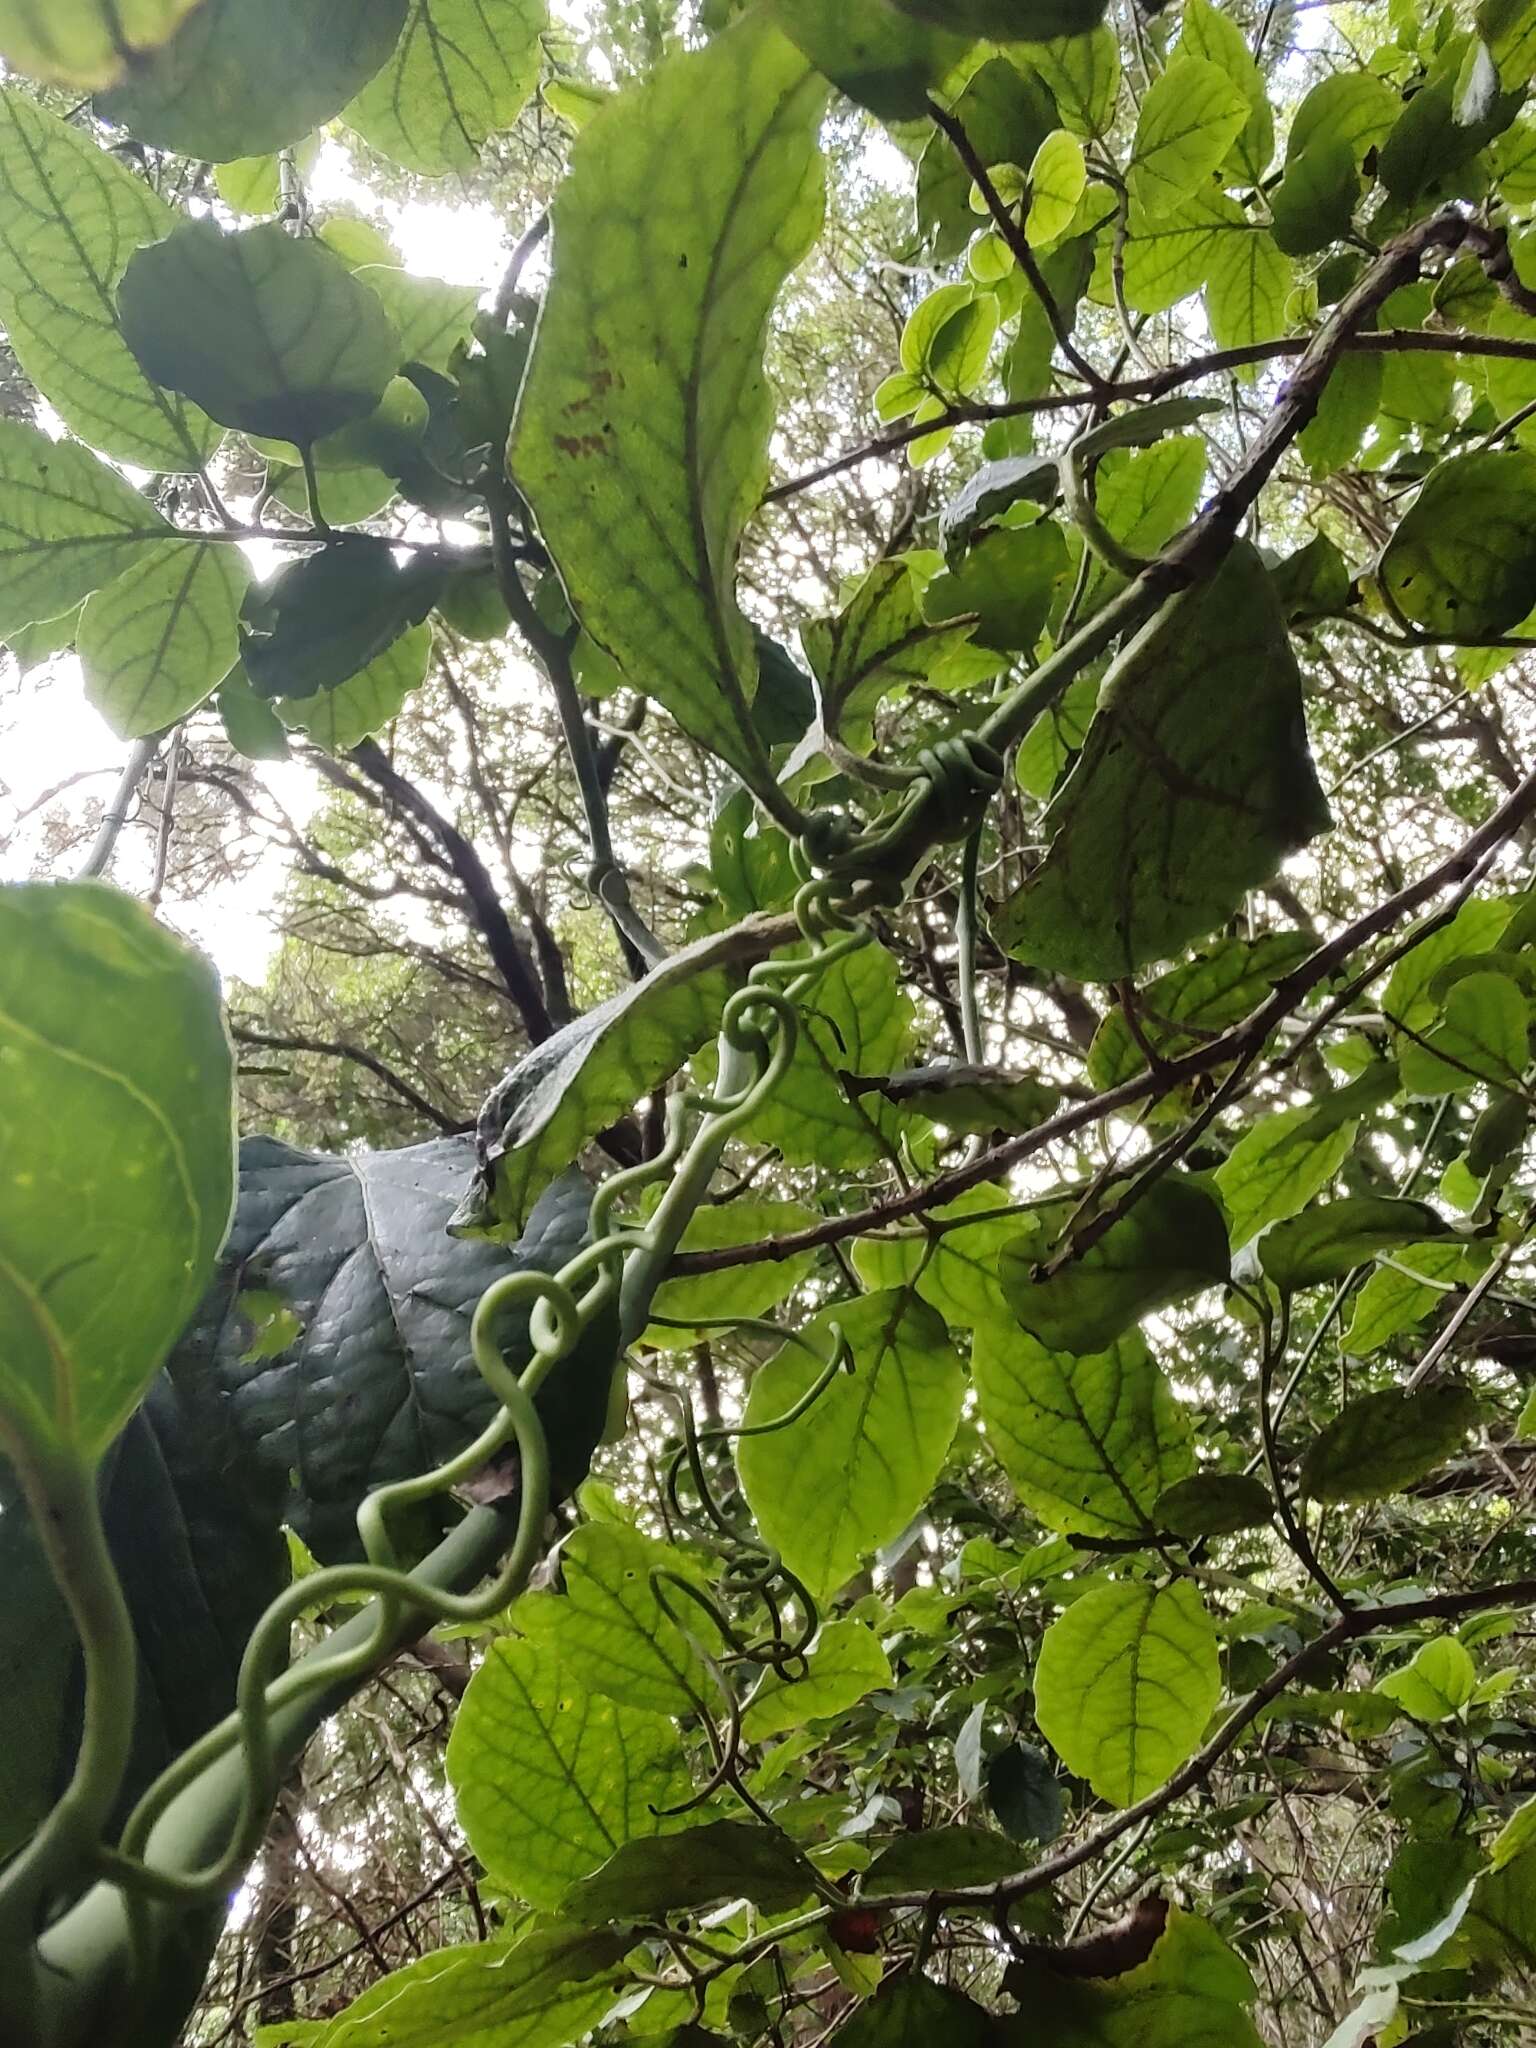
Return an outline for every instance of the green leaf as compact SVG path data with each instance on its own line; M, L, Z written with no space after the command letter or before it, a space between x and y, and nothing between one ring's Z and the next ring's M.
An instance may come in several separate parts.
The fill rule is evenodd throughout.
M1473 39L1455 35L1441 45L1426 82L1405 101L1377 156L1377 175L1390 197L1409 204L1431 187L1454 176L1515 118L1524 93L1494 92L1485 110L1468 120L1457 89L1463 62Z
M981 64L950 107L980 160L989 166L1028 163L1047 134L1058 125L1054 103L1036 76L1000 56ZM935 259L945 261L962 253L977 223L970 207L972 180L946 134L935 128L919 161L915 210L920 234L932 242Z
M1358 1127L1347 1121L1319 1131L1312 1104L1264 1115L1238 1142L1213 1177L1228 1215L1232 1249L1236 1250L1269 1225L1294 1215L1333 1181L1352 1149Z
M537 1928L509 1945L504 1937L483 1943L443 1948L379 1980L315 2033L307 2022L301 2034L285 2023L263 2031L273 2048L283 2048L289 2038L307 2048L422 2048L563 2048L594 2030L614 2002L613 1969L633 1940L627 1929L604 1932L557 1924Z
M912 120L926 115L928 94L953 69L966 51L966 39L940 26L920 23L896 10L889 0L843 0L832 10L821 0L775 0L774 17L808 59L848 96L886 120Z
M511 127L534 89L541 63L541 35L548 23L546 0L502 0L493 8L478 0L412 0L393 57L343 112L342 121L392 161L429 176L477 170L486 139Z
M7 1169L0 1179L0 1429L10 1449L96 1462L133 1411L208 1282L228 1223L233 1199L232 1062L211 967L158 926L135 901L94 883L0 888L0 1148Z
M1162 440L1166 435L1219 409L1219 401L1187 396L1160 400L1150 404L1128 408L1084 432L1072 444L1075 459L1082 464L1117 449L1145 447Z
M967 283L941 285L920 303L908 319L901 338L900 353L903 367L937 395L952 403L973 395L983 381L1001 310L996 296Z
M480 294L475 286L459 286L437 278L419 276L399 268L371 264L359 267L352 273L359 283L367 286L377 295L400 342L400 362L418 362L447 375L455 349L469 342Z
M1259 1261L1267 1277L1285 1293L1340 1278L1379 1253L1447 1234L1449 1227L1439 1213L1423 1202L1387 1197L1364 1196L1319 1203L1295 1218L1268 1229L1258 1248Z
M929 2048L941 2041L949 2048L993 2048L1000 2037L1000 2026L985 2009L954 1989L936 1983L921 1974L906 1973L886 1981L834 2034L834 2048Z
M1028 63L1052 94L1065 127L1087 141L1104 138L1113 124L1119 93L1121 69L1118 39L1112 27L1100 24L1090 31L1036 43L1026 52L1015 52L1016 61Z
M1305 96L1297 109L1287 141L1287 163L1319 143L1338 142L1348 144L1357 165L1387 138L1404 107L1399 95L1386 80L1363 68L1342 70L1320 81Z
M480 1182L462 1207L454 1226L471 1231L519 1224L536 1194L579 1152L581 1145L671 1076L714 1031L744 963L755 957L761 943L748 925L698 940L658 965L646 977L575 1020L526 1054L491 1094L480 1114Z
M1346 139L1326 135L1289 159L1285 175L1270 197L1274 241L1288 256L1302 256L1318 252L1349 233L1361 191L1355 154Z
M1139 1336L1128 1336L1106 1352L1078 1357L1049 1351L1026 1333L989 1325L978 1331L972 1362L978 1400L990 1442L1022 1501L1041 1522L1057 1531L1118 1538L1149 1536L1158 1526L1153 1511L1165 1490L1194 1471L1190 1418Z
M899 556L875 565L837 616L807 622L800 631L803 650L816 677L825 729L859 750L868 749L873 739L873 715L885 696L900 688L927 681L938 665L968 642L972 626L932 622L923 613L923 585L907 560Z
M1395 1388L1352 1400L1309 1446L1301 1465L1301 1487L1306 1497L1323 1502L1368 1502L1401 1492L1441 1464L1458 1449L1480 1415L1477 1398L1468 1388L1452 1383L1430 1385L1406 1396Z
M1410 1096L1433 1097L1462 1092L1481 1083L1501 1088L1519 1084L1529 1062L1530 1000L1518 984L1504 974L1478 971L1456 981L1444 997L1444 1022L1420 1041L1401 1036L1397 1048L1404 1089Z
M762 1316L797 1288L814 1263L815 1253L805 1253L664 1281L651 1302L653 1315L679 1321ZM815 1225L821 1220L818 1213L793 1202L746 1197L695 1211L678 1248L683 1253L750 1246ZM697 1329L670 1329L657 1322L646 1329L645 1341L660 1348L687 1349L698 1341Z
M960 1134L1021 1133L1044 1121L1060 1101L1060 1091L1046 1081L1001 1069L942 1063L879 1077L849 1077L849 1085L859 1094L876 1093L900 1109L909 1110Z
M1245 179L1255 184L1262 183L1274 149L1274 120L1267 96L1264 74L1236 21L1205 0L1188 0L1183 12L1178 54L1207 60L1222 69L1243 94L1249 114L1231 153Z
M1154 1310L1228 1281L1231 1269L1226 1223L1218 1203L1197 1183L1169 1174L1157 1182L1085 1252L1039 1278L1036 1269L1055 1250L1061 1218L1040 1218L1000 1253L1000 1280L1017 1321L1048 1347L1079 1354L1105 1350L1137 1320Z
M675 1587L667 1587L664 1606L652 1574L691 1574L686 1556L670 1545L618 1524L588 1524L569 1537L560 1551L565 1596L555 1609L536 1610L538 1622L558 1631L559 1656L572 1681L645 1713L684 1717L713 1702L716 1690L696 1644L718 1648L718 1635L695 1603ZM681 1627L668 1610L682 1616Z
M906 1290L891 1290L832 1305L810 1320L803 1331L812 1351L788 1344L753 1379L744 1419L749 1431L790 1411L818 1378L840 1327L855 1364L851 1374L840 1373L803 1417L781 1430L741 1440L736 1455L744 1491L763 1536L819 1600L841 1588L867 1554L900 1532L925 1499L941 1468L958 1421L964 1386L963 1373L938 1315Z
M193 399L222 424L306 445L375 410L400 361L400 343L377 297L319 242L292 237L275 221L226 235L209 220L189 220L163 241L138 251L127 265L117 297L123 333L142 366L155 381Z
M1249 119L1249 103L1240 87L1216 64L1198 56L1176 55L1143 96L1137 121L1128 184L1132 199L1154 218L1181 204L1212 177Z
M1316 413L1298 437L1298 445L1313 476L1322 477L1348 464L1358 452L1380 409L1385 362L1378 355L1348 354L1334 368L1325 385Z
M81 607L77 606L56 618L13 628L5 639L5 649L15 660L19 673L24 677L34 668L44 665L56 655L73 648Z
M939 523L940 542L953 569L979 530L1017 503L1033 500L1050 506L1061 491L1058 461L1046 455L1026 454L983 464L944 508Z
M1009 1968L1010 1990L1051 2048L1261 2048L1261 2040L1245 2008L1255 2000L1255 1984L1246 1965L1208 1924L1174 1904L1168 1908L1164 1929L1145 1959L1121 1970L1107 1957L1104 1974L1076 1975L1054 1968L1049 1959L1033 1956Z
M1066 1811L1065 1791L1045 1755L1029 1744L1014 1743L990 1757L986 1774L986 1800L991 1812L1012 1839L1048 1845L1060 1834Z
M1014 957L1089 981L1118 980L1149 959L1165 958L1218 923L1295 848L1324 828L1329 817L1305 743L1300 678L1270 580L1252 548L1241 544L1214 579L1171 600L1113 663L1082 756L1050 808L1054 834L1047 857L999 912L998 931Z
M1030 526L987 533L974 545L956 571L935 576L924 595L924 609L930 619L954 618L963 614L976 614L975 641L982 648L1026 652L1034 650L1067 582L1071 565L1065 534L1056 522L1044 519Z
M870 1162L884 1155L890 1116L851 1096L842 1077L846 1073L865 1075L897 1067L909 1053L913 1008L893 956L881 946L868 944L826 970L800 1011L800 1033L786 1075L744 1130L753 1141L777 1146L788 1164L817 1164L826 1157L830 1146L845 1169Z
M1215 245L1203 297L1213 337L1221 349L1240 347L1284 335L1289 326L1285 310L1293 282L1292 267L1273 236L1260 228L1243 235L1223 235Z
M1113 1806L1129 1806L1161 1786L1196 1750L1222 1691L1215 1628L1191 1582L1179 1579L1161 1590L1143 1582L1112 1582L1080 1597L1048 1627L1042 1642L1035 1677L1035 1711L1042 1733L1065 1764Z
M1148 314L1164 311L1199 290L1206 282L1222 251L1229 243L1249 237L1252 231L1242 208L1227 195L1213 188L1199 191L1155 216L1133 205L1129 219L1129 232L1124 252L1124 292L1129 309Z
M535 1907L552 1911L572 1884L592 1873L626 1842L675 1830L682 1822L659 1818L657 1810L687 1799L691 1786L679 1737L669 1721L589 1691L563 1666L559 1626L530 1625L529 1607L559 1610L562 1604L549 1595L533 1595L518 1605L513 1619L531 1633L493 1641L469 1685L453 1725L445 1760L459 1821L471 1848L498 1883Z
M1536 452L1506 448L1458 457L1439 465L1397 525L1380 561L1380 578L1395 607L1413 624L1450 640L1500 635L1516 628L1536 605Z
M32 428L0 419L0 637L33 623L58 619L141 560L150 547L162 544L173 531L152 503L78 444L53 440Z
M88 137L14 91L0 92L0 313L12 351L31 380L76 434L116 459L166 471L197 470L221 437L203 413L150 384L119 332L114 291L134 248L166 235L177 217L149 189Z
M174 724L209 696L234 665L238 652L238 608L250 574L240 550L227 545L178 540L161 542L118 580L88 598L80 620L77 643L88 700L121 738L137 738Z
M1243 1473L1200 1471L1174 1483L1159 1496L1152 1513L1155 1526L1185 1538L1223 1535L1266 1525L1275 1510L1269 1491L1256 1479Z
M580 135L553 210L555 258L510 453L513 476L532 506L579 620L635 687L664 705L693 736L748 775L762 776L761 749L747 717L756 673L752 635L733 594L741 531L760 497L774 409L761 365L765 327L781 283L809 247L822 219L821 168L816 137L827 89L792 44L763 19L747 17L695 53L673 58L597 114Z
M1444 1635L1427 1641L1407 1664L1374 1682L1374 1690L1397 1702L1405 1714L1418 1721L1431 1725L1449 1719L1469 1703L1477 1687L1476 1667L1465 1646L1453 1635Z
M317 746L338 757L386 727L400 712L412 692L424 683L431 664L433 637L431 625L424 623L408 628L383 651L341 683L295 699L279 695L272 704L283 726L304 732Z
M788 1839L776 1829L733 1820L716 1820L667 1838L637 1841L619 1850L599 1872L571 1889L562 1907L570 1918L593 1924L628 1918L652 1919L742 1898L766 1913L784 1913L816 1892L815 1871Z
M141 140L195 159L218 163L270 153L299 142L338 113L389 58L405 19L407 0L277 0L200 0L174 37L134 65L121 85L97 97L97 113Z
M930 1221L944 1227L925 1237L864 1238L855 1245L853 1257L859 1276L871 1289L910 1285L951 1324L963 1328L995 1323L1012 1332L1015 1325L999 1284L999 1252L1018 1235L1020 1224L1014 1197L996 1184L983 1184L930 1211Z
M847 1618L826 1623L809 1653L803 1675L791 1678L768 1669L754 1690L742 1714L742 1733L747 1741L760 1742L813 1721L837 1716L875 1691L893 1684L891 1665L874 1631L864 1622Z
M1082 144L1068 130L1060 129L1047 136L1036 153L1028 172L1030 202L1025 224L1026 236L1032 246L1045 246L1055 241L1071 225L1088 180Z
M1306 958L1313 946L1302 933L1273 933L1252 941L1222 940L1207 954L1147 983L1138 994L1140 1034L1165 1061L1189 1052L1208 1035L1244 1019L1268 994L1274 984ZM1136 1076L1147 1063L1122 1010L1115 1008L1103 1019L1089 1052L1088 1077L1095 1089L1108 1089Z
M911 15L952 28L967 35L1002 41L1043 41L1060 37L1085 35L1098 26L1106 10L1107 0L895 0L895 4Z
M1017 1849L1007 1838L990 1830L964 1826L944 1826L899 1837L877 1855L859 1884L860 1897L877 1898L890 1894L993 1883L1016 1872L1020 1861Z
M1445 1297L1448 1284L1467 1284L1485 1270L1492 1255L1490 1246L1453 1240L1406 1248L1394 1254L1392 1263L1378 1266L1355 1297L1351 1321L1340 1337L1340 1349L1349 1356L1364 1357L1427 1316ZM1422 1273L1423 1283L1412 1277Z
M0 58L12 70L75 89L94 90L116 81L128 66L168 37L200 0L6 0L0 11Z
M584 1246L591 1189L579 1172L570 1172L542 1198L516 1246L454 1242L444 1228L474 1160L473 1141L458 1136L380 1153L355 1148L338 1155L299 1151L270 1138L246 1138L240 1148L239 1201L218 1274L169 1361L168 1376L176 1388L210 1388L210 1405L232 1428L234 1451L221 1450L217 1485L228 1491L232 1475L264 1488L275 1485L283 1517L322 1562L348 1561L362 1555L355 1510L372 1488L431 1470L466 1447L491 1420L497 1403L470 1355L470 1321L477 1302L493 1281L531 1269L556 1271ZM604 1427L618 1341L611 1319L601 1318L537 1394L556 1494L565 1495L583 1480ZM298 1328L280 1353L252 1359L252 1321L239 1302L258 1287L279 1297ZM531 1355L526 1306L498 1318L497 1333L510 1367L520 1371ZM457 1503L443 1496L423 1519L430 1535L457 1518ZM338 1401L355 1426L335 1427Z
M414 551L404 568L398 566L388 541L362 537L324 548L284 569L269 585L253 587L245 601L245 664L251 684L263 697L308 700L356 676L429 614L445 581L445 567L429 552Z

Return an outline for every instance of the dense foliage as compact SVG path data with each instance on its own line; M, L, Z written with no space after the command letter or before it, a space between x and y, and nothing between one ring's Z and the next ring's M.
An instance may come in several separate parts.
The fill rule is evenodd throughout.
M1536 2024L1532 1031L1536 1010L1536 0L699 0L0 0L0 720L52 750L37 800L6 770L0 956L0 2039L55 2048L256 2042L265 2048L811 2048L1236 2048L1517 2042ZM219 981L185 935L257 901L278 937L261 976ZM81 693L119 743L112 794L72 777ZM401 260L411 218L440 224L447 278Z

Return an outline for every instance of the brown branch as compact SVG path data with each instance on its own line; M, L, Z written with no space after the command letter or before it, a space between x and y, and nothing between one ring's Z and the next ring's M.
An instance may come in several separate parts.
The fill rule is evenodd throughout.
M474 1129L473 1123L454 1119L436 1107L408 1081L367 1049L347 1042L318 1039L305 1036L270 1034L230 1021L230 1032L237 1043L277 1051L313 1054L352 1062L372 1073L445 1135L459 1135Z
M1162 1094L1233 1060L1252 1059L1285 1017L1364 946L1431 901L1443 890L1464 880L1536 810L1536 770L1458 849L1418 879L1350 923L1279 982L1249 1017L1191 1052L1070 1108L923 1186L876 1203L864 1211L748 1245L676 1255L668 1271L676 1276L792 1257L874 1231L941 1206L1107 1116Z

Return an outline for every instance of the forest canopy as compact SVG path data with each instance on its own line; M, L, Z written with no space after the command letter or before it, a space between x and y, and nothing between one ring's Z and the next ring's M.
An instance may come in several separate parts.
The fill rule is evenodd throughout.
M1503 2048L1536 2028L1536 1062L1536 0L0 0L0 2040L42 2048L824 2048Z

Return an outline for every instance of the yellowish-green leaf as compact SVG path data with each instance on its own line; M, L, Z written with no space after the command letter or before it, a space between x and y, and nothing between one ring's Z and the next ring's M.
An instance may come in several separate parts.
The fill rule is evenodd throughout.
M1292 267L1269 232L1257 228L1245 234L1222 235L1215 243L1204 298L1213 337L1221 348L1234 348L1283 336L1287 329L1286 304L1292 285Z
M122 738L137 738L174 724L209 696L235 663L238 651L238 612L251 573L239 549L223 544L178 540L161 542L116 581L87 599L76 638L88 699Z
M687 1325L690 1318L761 1317L796 1288L814 1263L815 1253L807 1252L665 1281L654 1296L652 1314ZM748 1197L696 1210L678 1247L683 1254L756 1246L774 1238L811 1227L821 1220L815 1212L793 1202ZM645 1341L661 1348L689 1348L699 1340L697 1327L669 1328L656 1321L646 1330Z
M115 293L123 271L138 246L159 240L174 226L175 216L142 179L135 177L87 135L13 90L0 92L0 321L23 369L73 432L109 456L156 470L185 471L199 469L221 436L198 407L154 385L119 332Z
M809 1653L803 1675L786 1677L769 1669L755 1688L742 1714L742 1732L747 1741L760 1742L813 1721L838 1715L870 1694L893 1683L890 1663L875 1632L864 1622L846 1617L826 1623Z
M1028 173L1030 203L1025 225L1027 239L1036 247L1051 243L1070 226L1088 180L1082 145L1070 131L1061 128L1047 137L1038 150Z
M112 84L139 55L167 39L200 0L4 0L0 7L0 56L10 68L54 84L90 91Z
M547 0L412 0L400 38L391 59L344 111L342 120L389 159L426 176L475 170L486 139L512 127L537 82L541 59L541 35L548 24Z
M1446 1720L1466 1706L1477 1688L1477 1674L1472 1658L1463 1644L1453 1635L1443 1635L1424 1644L1407 1664L1375 1682L1374 1689L1394 1701L1413 1719L1430 1725Z
M61 617L92 592L111 582L169 535L171 528L149 501L78 444L52 440L31 427L0 420L0 637L26 625Z
M1218 65L1202 57L1178 54L1155 80L1141 101L1128 180L1131 197L1153 218L1181 204L1212 177L1249 119L1249 103L1241 89Z

